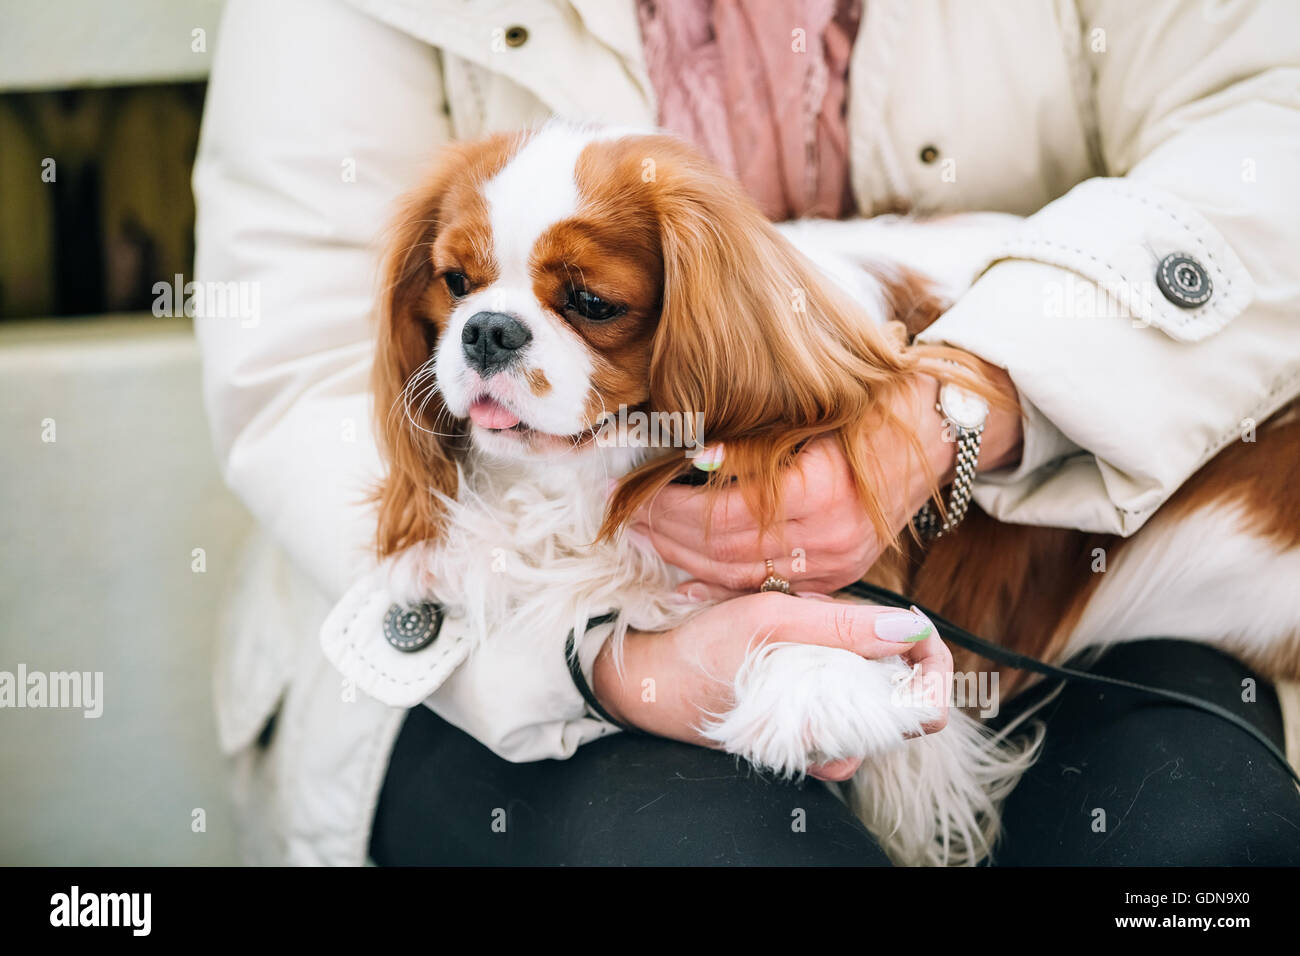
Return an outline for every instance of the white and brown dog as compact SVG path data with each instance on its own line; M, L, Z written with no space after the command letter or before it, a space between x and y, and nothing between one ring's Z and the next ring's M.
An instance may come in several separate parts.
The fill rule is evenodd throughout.
M671 628L699 609L674 597L682 576L623 530L629 518L688 464L681 448L613 447L597 439L607 415L624 407L703 421L708 443L725 443L727 457L710 482L739 481L760 518L776 514L780 472L807 440L829 437L840 442L868 514L882 515L867 436L901 424L888 418L886 398L919 369L948 380L964 374L944 348L907 344L967 284L1011 217L958 218L931 225L900 220L797 225L783 237L729 179L682 142L668 136L552 123L533 131L452 145L403 209L390 251L374 382L381 443L390 469L379 495L378 546L398 597L456 605L478 643L526 630L562 644L568 631L613 606L621 611L615 633ZM1292 408L1261 429L1249 464L1229 448L1187 484L1142 531L1125 541L1066 530L1001 525L975 509L960 530L925 547L908 537L869 576L1014 649L1056 660L1099 642L1164 633L1212 641L1272 676L1294 675L1300 662L1300 592L1256 594L1284 566L1300 581L1300 423ZM1032 745L1011 746L959 711L937 735L917 735L933 711L899 704L894 689L901 661L867 661L847 651L799 645L764 645L757 634L755 650L735 683L735 708L706 729L726 750L781 774L802 774L812 763L868 754L851 787L854 808L899 863L972 863L987 855L997 834L998 804L1033 757ZM1089 575L1085 558L1096 545L1108 548L1110 572ZM511 545L509 574L494 566L503 539Z

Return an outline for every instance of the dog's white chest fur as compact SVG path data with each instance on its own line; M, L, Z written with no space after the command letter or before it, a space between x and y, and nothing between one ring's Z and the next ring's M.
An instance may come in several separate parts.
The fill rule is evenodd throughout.
M457 500L447 502L445 533L438 545L413 548L394 559L390 581L395 596L408 601L435 599L456 617L464 619L476 645L501 635L517 637L525 632L562 638L572 627L581 636L587 620L615 609L619 612L618 636L628 629L659 630L674 626L694 611L674 593L683 575L624 532L611 541L597 541L611 477L608 460L591 454L579 465L546 467L500 464L473 453L462 470Z

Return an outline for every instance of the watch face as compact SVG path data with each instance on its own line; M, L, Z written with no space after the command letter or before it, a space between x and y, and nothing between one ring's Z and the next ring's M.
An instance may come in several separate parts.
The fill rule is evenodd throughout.
M985 422L989 409L987 403L980 397L949 383L942 386L939 397L939 402L943 415L961 428L972 430L980 428Z

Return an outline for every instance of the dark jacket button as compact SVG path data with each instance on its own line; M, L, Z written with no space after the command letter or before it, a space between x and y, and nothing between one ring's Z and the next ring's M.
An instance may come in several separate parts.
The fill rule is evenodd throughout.
M1159 264L1156 274L1157 285L1164 296L1175 306L1185 309L1200 307L1210 299L1212 292L1212 283L1207 272L1199 262L1185 253L1174 253L1163 258Z
M529 35L528 30L522 26L517 25L507 28L505 35L505 40L508 46L513 47L520 47L526 43Z
M425 603L411 607L395 604L390 607L385 616L383 627L385 639L397 650L405 652L415 652L431 644L439 633L443 619L443 613L439 604Z

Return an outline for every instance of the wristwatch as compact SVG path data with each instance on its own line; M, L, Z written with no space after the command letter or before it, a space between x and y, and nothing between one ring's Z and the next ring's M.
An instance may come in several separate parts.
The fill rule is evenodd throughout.
M943 417L946 429L955 429L957 446L956 473L945 506L946 518L941 518L932 501L927 501L913 519L915 528L923 540L934 540L955 528L964 518L968 510L989 406L983 399L951 383L941 385L936 409Z

